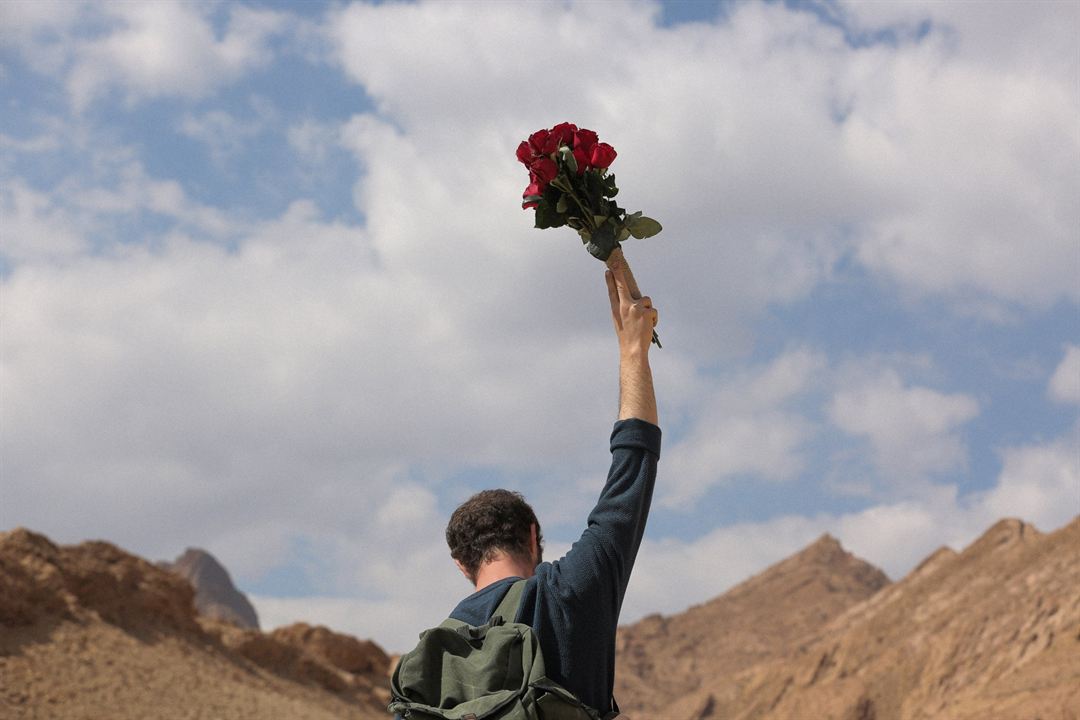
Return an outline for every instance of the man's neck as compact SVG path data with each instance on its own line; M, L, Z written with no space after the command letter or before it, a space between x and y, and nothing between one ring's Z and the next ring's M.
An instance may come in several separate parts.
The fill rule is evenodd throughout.
M534 569L528 563L501 553L496 558L483 564L477 572L475 586L476 592L506 578L513 577L529 578L535 574Z

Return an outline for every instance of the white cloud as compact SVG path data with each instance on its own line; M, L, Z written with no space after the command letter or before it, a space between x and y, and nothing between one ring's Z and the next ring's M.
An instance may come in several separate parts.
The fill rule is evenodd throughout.
M1075 425L1068 434L1052 443L1009 448L1004 451L1002 472L997 485L991 490L978 498L977 511L983 518L1016 517L1032 522L1041 528L1055 528L1080 513L1080 425Z
M325 166L331 154L341 148L341 129L338 125L320 122L311 118L307 118L301 122L290 127L287 131L286 135L289 145L294 151L299 162L303 164L311 174L317 173L319 169Z
M1053 374L1048 387L1048 394L1053 400L1063 403L1080 404L1080 346L1068 345L1064 357Z
M664 470L666 478L659 500L665 507L689 508L711 487L737 475L751 475L771 480L789 480L802 471L804 445L815 435L811 423L800 413L790 409L790 405L821 379L826 360L818 353L798 348L780 356L764 367L742 372L715 383L699 380L708 392L693 410L694 426L678 444L665 451Z
M851 377L844 381L829 403L828 414L831 421L847 434L868 438L876 466L887 477L906 480L917 479L963 466L966 461L966 447L957 429L979 413L979 405L974 399L962 394L947 394L923 387L906 387L896 370L887 369L867 377Z
M1002 517L1015 517L1035 525L1042 532L1054 531L1080 514L1080 426L1075 426L1067 435L1048 443L1019 446L1006 449L1004 468L989 491L960 495L953 485L932 486L916 498L874 505L853 513L781 516L765 521L719 527L690 542L646 535L631 581L621 622L630 623L651 612L675 613L716 596L750 576L806 546L819 535L828 531L839 539L846 550L884 570L894 581L904 576L922 560L943 544L960 551Z
M622 624L632 622L647 614L658 612L670 614L712 598L773 563L777 562L811 542L830 527L826 518L787 516L760 523L744 523L716 529L691 542L684 542L673 539L654 539L647 535L640 550L632 575L621 617Z
M54 131L50 133L44 133L28 138L17 138L0 132L0 149L7 150L12 150L16 152L32 154L53 152L62 147ZM0 80L4 76L0 72Z
M1080 19L1080 9L1073 3L1049 0L1022 3L1008 2L993 3L976 12L963 4L937 2L933 0L911 0L901 3L868 3L843 0L838 4L841 14L856 31L871 33L883 28L892 29L902 37L913 37L924 22L929 21L933 30L945 33L959 54L974 64L1005 70L1034 69L1062 78L1074 77L1080 62L1073 52L1076 40L1074 30Z
M56 196L56 200L74 208L88 223L97 223L110 216L136 217L141 213L150 213L163 216L173 221L178 229L205 234L212 238L226 238L237 232L240 226L224 212L191 199L180 182L173 180L161 180L150 176L138 161L117 164L112 170L115 174L115 182L110 185L88 185L74 178L62 183ZM115 246L120 237L111 233L105 242Z
M200 114L187 113L178 121L178 130L181 134L201 142L207 146L215 163L221 168L226 168L229 160L235 158L253 138L262 132L269 116L273 116L276 112L264 101L255 100L253 104L255 117L246 120L221 110L210 110Z
M3 218L2 244L0 248L0 255L10 260L41 262L56 261L84 251L86 244L82 231L70 213L54 205L50 195L33 190L20 180L3 183L0 189L0 214Z
M42 73L57 73L62 71L69 58L73 32L78 21L84 17L88 10L87 3L74 0L11 0L0 4L0 47L15 48L31 68Z
M347 488L370 489L375 503L388 491L382 475L404 465L436 479L472 465L545 472L557 478L601 447L614 415L614 342L610 337L602 276L593 276L595 316L602 333L566 337L553 358L550 339L521 328L519 340L501 345L499 329L483 334L485 293L473 299L459 289L471 277L463 267L457 280L445 278L440 267L421 275L407 263L398 271L364 229L320 221L311 203L297 202L280 218L245 231L235 251L170 233L153 247L119 245L106 254L73 257L63 267L24 262L4 282L4 452L6 508L25 508L24 522L67 539L100 533L100 519L117 510L116 497L140 517L127 519L115 540L158 557L174 552L163 544L196 533L192 516L205 537L216 537L237 525L281 518L281 534L319 531L330 509L343 504L362 515L369 502ZM79 205L115 213L144 207L159 193L145 176L129 190L80 193ZM189 216L180 196L160 205ZM595 377L579 372L607 355ZM340 517L331 526L348 526L356 517ZM510 313L532 314L532 308L514 307Z
M238 6L230 9L227 31L219 38L203 6L166 0L152 3L103 4L97 8L110 27L103 36L78 42L73 52L73 65L66 82L72 105L80 111L110 89L118 89L129 102L164 96L199 98L255 68L265 65L271 58L268 40L283 29L286 19L281 13Z
M391 170L402 196L384 209L369 201L373 222L402 223L409 199L422 196L438 206L451 197L457 206L456 219L485 218L476 241L522 237L513 247L518 258L532 245L559 243L578 265L590 262L565 234L522 231L529 223L514 201L527 179L512 159L514 146L538 125L569 119L594 128L624 152L614 166L628 208L639 208L665 222L665 235L627 248L644 290L668 303L670 332L695 352L734 355L746 349L745 319L772 301L799 298L828 274L842 244L821 220L855 187L841 181L835 196L823 195L822 165L833 166L827 146L837 132L828 116L805 113L808 95L830 84L825 70L792 86L790 74L807 74L815 42L809 20L763 7L738 15L753 27L774 21L794 38L795 52L769 63L750 63L738 55L762 56L769 42L737 27L715 29L716 38L692 27L673 33L651 28L654 7L647 5L582 4L556 8L533 5L496 5L474 14L467 5L437 4L348 7L332 24L343 66L375 99L381 114L405 132L376 134L371 122L353 127L354 146L372 173ZM593 33L619 33L624 41L605 50L605 61L598 64L594 44L579 41ZM541 74L520 47L551 47ZM655 116L641 124L632 110L647 98ZM409 219L420 223L449 219L437 212ZM509 158L506 162L485 162L482 176L476 158ZM826 31L823 43L835 45L839 36ZM383 177L374 178L368 187L384 187ZM381 62L384 57L401 57L399 64ZM762 88L779 88L763 99ZM692 104L695 114L676 111ZM756 142L769 133L770 143Z
M920 44L853 53L840 84L847 112L842 149L855 172L891 199L889 211L869 219L857 255L867 266L897 279L911 292L945 295L961 303L973 295L1028 307L1047 308L1059 299L1080 300L1080 288L1076 283L1076 227L1080 222L1080 169L1073 159L1080 153L1080 131L1074 121L1080 104L1074 28L1059 13L1076 14L1076 7L1054 2L1036 6L999 3L985 13L970 12L970 7L940 3L867 4L849 5L850 14L870 20L868 26L933 19L929 35Z

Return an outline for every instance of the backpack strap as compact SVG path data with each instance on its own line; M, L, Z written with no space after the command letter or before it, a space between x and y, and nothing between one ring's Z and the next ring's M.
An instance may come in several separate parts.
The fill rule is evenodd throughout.
M493 613L492 618L500 616L504 622L514 622L517 614L527 581L524 579L520 579L512 584L511 588L508 591Z

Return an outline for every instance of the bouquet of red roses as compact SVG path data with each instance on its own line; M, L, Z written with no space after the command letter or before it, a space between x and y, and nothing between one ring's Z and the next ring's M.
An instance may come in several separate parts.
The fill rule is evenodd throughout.
M655 235L662 230L660 223L639 211L629 214L612 199L619 193L614 176L608 169L618 155L611 145L600 142L596 132L565 122L550 129L539 129L517 147L517 158L528 168L530 182L523 194L522 208L535 210L535 227L539 229L567 226L577 231L589 253L613 268L620 265L632 295L637 299L641 296L621 248L621 243L631 237L642 239ZM660 346L659 339L654 331L653 342Z

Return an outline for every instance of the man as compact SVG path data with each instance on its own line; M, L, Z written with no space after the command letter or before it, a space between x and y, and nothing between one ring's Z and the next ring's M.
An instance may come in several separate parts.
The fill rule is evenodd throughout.
M445 532L453 559L477 591L455 607L450 617L476 626L487 622L516 579L528 579L515 621L531 625L543 653L548 676L603 715L613 711L615 637L620 609L642 536L652 496L661 437L648 354L657 314L649 298L633 299L621 271L607 271L606 280L620 354L620 412L611 437L612 464L599 500L588 518L587 528L563 559L542 563L542 533L534 512L519 494L503 490L487 490L469 499L455 511Z

